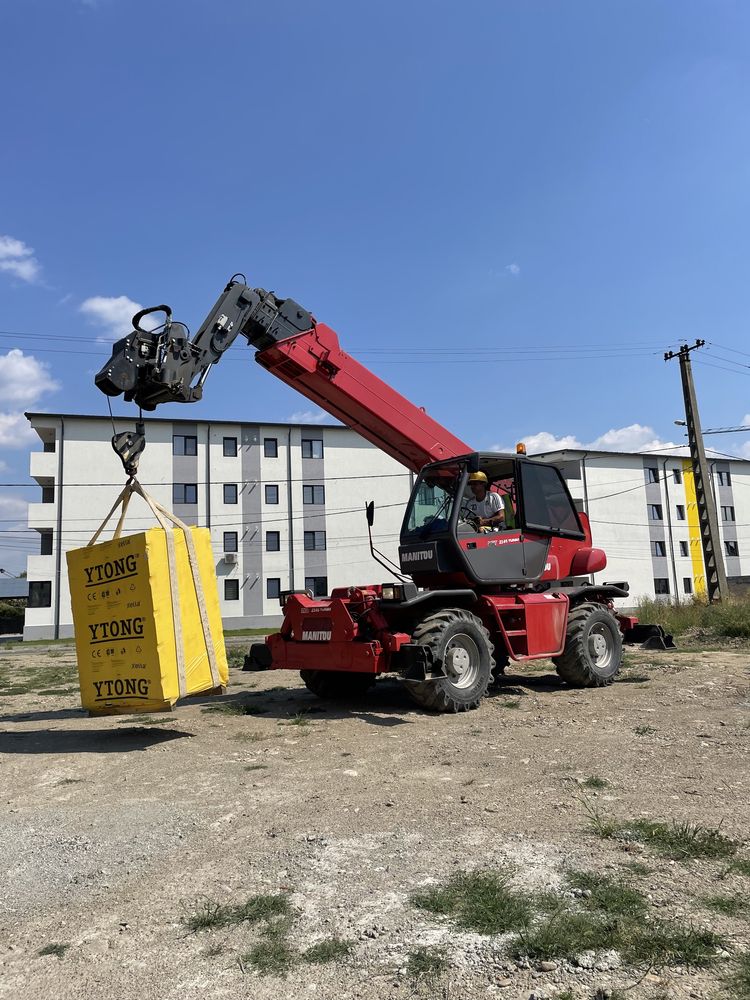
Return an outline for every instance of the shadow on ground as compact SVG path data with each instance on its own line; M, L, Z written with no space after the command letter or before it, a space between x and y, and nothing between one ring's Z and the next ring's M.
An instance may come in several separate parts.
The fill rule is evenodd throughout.
M123 753L146 750L152 746L183 738L191 738L193 734L176 730L160 730L136 726L114 730L99 731L77 730L55 730L45 729L0 733L0 754L59 754L82 753Z

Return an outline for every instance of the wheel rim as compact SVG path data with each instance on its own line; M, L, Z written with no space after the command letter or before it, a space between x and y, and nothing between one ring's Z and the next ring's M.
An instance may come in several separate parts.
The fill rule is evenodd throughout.
M459 689L471 688L476 682L479 674L480 658L478 646L472 637L464 633L458 633L449 640L444 653L444 666L447 677L452 685Z
M598 622L591 627L588 638L588 648L591 659L595 667L600 670L605 670L610 666L613 656L613 645L610 631L604 623Z

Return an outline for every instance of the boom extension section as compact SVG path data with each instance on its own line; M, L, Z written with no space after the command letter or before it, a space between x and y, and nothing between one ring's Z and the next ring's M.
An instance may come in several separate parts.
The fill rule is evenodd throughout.
M263 289L253 289L232 278L192 340L185 325L173 321L170 308L164 305L140 312L133 319L134 331L114 345L111 359L94 378L97 386L110 397L122 394L148 411L165 402L192 402L200 400L209 371L240 333L256 350L256 362L415 473L426 464L471 452L471 448L342 350L335 332L290 298L282 299ZM167 321L156 330L143 329L142 320L148 313L164 311Z

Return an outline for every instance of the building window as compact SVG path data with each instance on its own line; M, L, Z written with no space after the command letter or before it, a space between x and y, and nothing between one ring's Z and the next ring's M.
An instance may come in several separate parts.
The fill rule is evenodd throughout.
M224 457L237 457L237 437L223 437L223 453Z
M652 555L658 557L662 557L666 556L666 548L664 540L653 540L651 544Z
M53 534L52 530L45 530L40 532L40 555L49 555L53 554Z
M311 592L314 597L322 597L327 596L327 577L305 577L305 589Z
M236 553L238 550L238 532L235 531L223 532L223 551Z
M729 557L739 557L739 551L738 542L733 540L728 540L724 542L726 554Z
M273 552L280 551L280 531L266 531L266 551L271 551Z
M31 581L29 584L29 593L27 605L30 608L38 608L51 607L51 581Z
M56 441L54 438L51 440L45 440L43 443L43 451L49 453L54 453L56 450Z
M224 504L237 504L238 500L237 484L223 484L223 500Z
M173 455L180 456L197 456L197 437L189 435L173 435Z
M683 578L683 583L684 593L687 595L691 595L693 591L692 582L692 578Z
M675 484L682 484L682 477L681 470L676 468L672 470L673 472L673 479Z
M267 578L266 583L266 597L269 599L278 599L280 596L280 578Z
M735 521L735 510L733 506L721 506L721 513L722 521L728 521L732 522Z
M663 512L662 505L658 504L648 504L649 519L654 520L663 520Z
M224 598L228 601L234 601L239 600L239 579L224 579Z
M278 457L278 443L276 438L264 438L264 457L269 458L274 458Z
M312 504L321 505L325 503L325 489L323 485L314 485L316 486L303 485L303 504L308 505Z
M177 505L181 504L186 505L197 504L197 484L183 484L175 483L173 486L173 504Z
M326 550L326 531L304 531L304 550Z
M54 486L42 486L42 503L50 503L50 504L55 502L55 493Z
M654 578L654 590L656 595L670 595L669 580L665 578Z
M649 484L658 483L659 479L658 468L654 467L646 467L645 471L646 475L646 482Z
M680 555L682 557L688 557L689 553L688 542L684 540L679 541Z
M265 500L266 504L279 504L279 487L275 484L270 484L265 486Z
M730 471L718 471L718 481L720 486L731 486L731 476Z
M302 451L302 458L315 459L323 459L323 439L302 439L301 443Z
M677 519L683 521L684 521L686 517L685 510L685 506L677 504L676 509Z

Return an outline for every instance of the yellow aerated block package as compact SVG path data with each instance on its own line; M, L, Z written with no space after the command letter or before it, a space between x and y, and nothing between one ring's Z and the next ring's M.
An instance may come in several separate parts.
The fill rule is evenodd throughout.
M180 697L225 690L228 672L214 565L208 529L184 526L136 485L130 490L141 493L165 526L126 536L118 536L124 513L114 539L67 552L67 558L83 708L95 714L121 714L170 710ZM163 517L181 526L174 530Z

